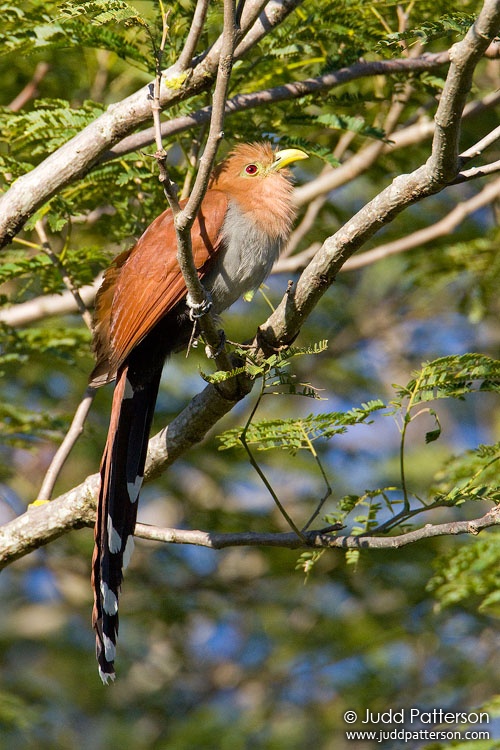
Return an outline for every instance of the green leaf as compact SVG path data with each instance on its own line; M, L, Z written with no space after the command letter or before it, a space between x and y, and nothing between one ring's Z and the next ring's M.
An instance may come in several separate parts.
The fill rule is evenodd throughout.
M399 398L392 402L400 409L403 399L409 399L412 406L417 404L442 398L455 398L462 399L468 394L481 391L487 391L500 392L500 361L482 354L474 353L468 353L461 355L446 356L425 364L421 370L415 373L414 378L405 386L395 386Z
M259 451L275 449L287 450L293 453L302 449L310 450L312 443L319 439L329 439L335 435L344 433L349 425L369 423L369 417L375 412L386 406L381 400L374 400L345 412L333 412L321 414L312 414L303 418L280 419L266 420L250 424L245 433L245 439L248 445L255 446ZM241 437L243 433L243 428L234 428L223 433L219 438L221 443L220 450L241 446Z

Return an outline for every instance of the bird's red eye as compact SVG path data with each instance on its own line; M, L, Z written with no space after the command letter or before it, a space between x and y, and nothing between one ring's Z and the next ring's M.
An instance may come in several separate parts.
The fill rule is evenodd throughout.
M258 169L258 167L254 164L250 164L245 167L245 173L249 175L253 175L257 173Z

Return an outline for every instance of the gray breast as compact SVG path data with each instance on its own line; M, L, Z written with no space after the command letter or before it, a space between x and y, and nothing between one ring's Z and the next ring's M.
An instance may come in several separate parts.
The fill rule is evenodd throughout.
M204 287L212 294L213 312L219 313L226 309L245 293L258 288L268 275L280 252L282 243L279 239L270 237L245 216L236 203L230 202L221 232L222 246L218 267L208 274L203 281Z

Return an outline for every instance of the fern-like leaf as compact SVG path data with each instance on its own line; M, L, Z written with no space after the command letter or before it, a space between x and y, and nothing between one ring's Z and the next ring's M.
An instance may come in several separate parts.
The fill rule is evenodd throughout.
M369 423L369 418L372 414L385 406L381 400L374 400L345 412L333 412L321 414L311 414L306 417L300 418L265 420L250 424L245 433L246 444L255 446L257 450L283 449L294 453L301 449L310 449L312 443L320 439L329 439L335 435L344 433L349 425L364 423ZM221 450L241 446L242 428L235 428L227 431L219 436Z
M500 392L500 361L481 354L473 353L468 353L461 355L446 356L435 360L424 365L421 371L416 373L414 378L405 386L395 386L399 398L391 402L400 409L403 399L409 398L412 405L441 398L454 398L463 399L467 394L480 391L489 391Z

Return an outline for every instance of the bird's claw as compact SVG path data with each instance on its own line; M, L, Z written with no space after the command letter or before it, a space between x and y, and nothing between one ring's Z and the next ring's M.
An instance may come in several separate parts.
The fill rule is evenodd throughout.
M212 306L212 301L211 297L208 292L205 292L206 296L204 300L200 303L195 303L188 292L186 299L186 304L189 309L189 317L192 322L194 322L208 313Z
M226 344L226 337L224 331L220 328L218 332L219 334L219 342L215 350L211 345L206 345L205 350L206 356L210 359L214 359L218 357L222 352Z

